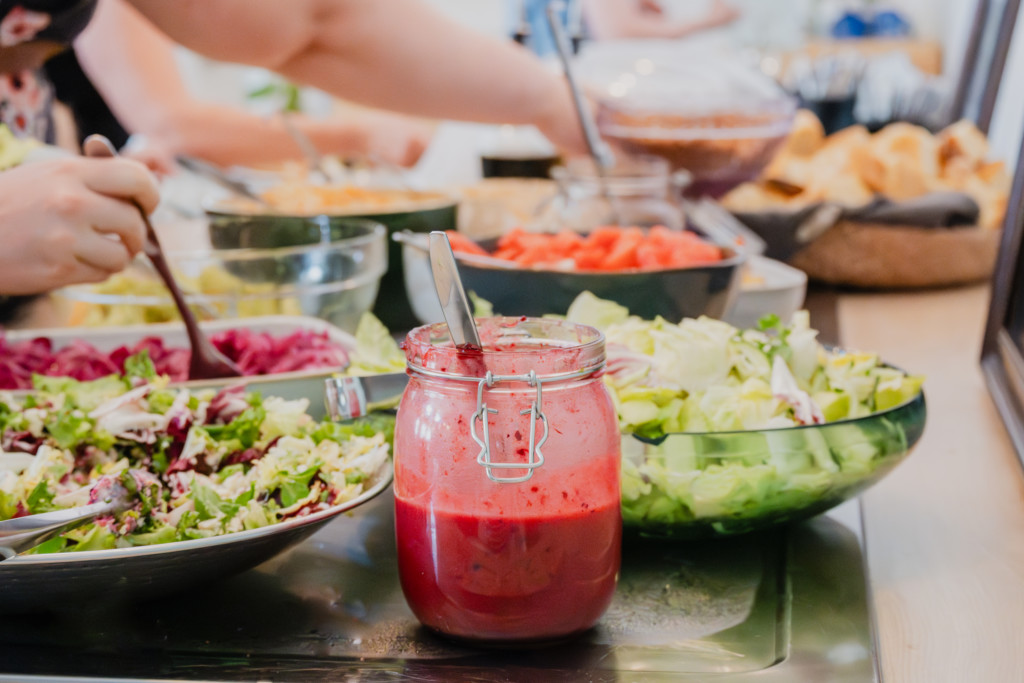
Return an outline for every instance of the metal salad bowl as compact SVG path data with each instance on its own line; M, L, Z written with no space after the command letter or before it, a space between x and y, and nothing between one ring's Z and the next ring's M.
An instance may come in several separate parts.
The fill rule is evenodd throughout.
M642 536L684 539L730 536L812 517L834 507L879 481L909 454L923 433L927 410L922 391L902 404L859 418L796 427L728 432L673 433L655 441L627 435L623 440L623 521L626 532Z
M660 316L672 321L703 316L721 318L731 307L740 287L743 265L747 257L725 247L725 258L715 263L652 270L602 271L580 271L518 267L479 261L456 252L459 274L464 288L492 304L495 311L509 315L541 316L566 311L579 294L587 290L599 298L617 302L646 320ZM428 288L430 271L425 248L421 241L404 237L403 241L406 292L419 319L427 323L440 321L439 310L433 290ZM477 242L490 253L496 248L498 239Z
M228 577L254 567L300 543L345 513L350 513L385 491L393 479L393 466L390 460L366 484L366 488L359 496L322 511L254 529L199 539L136 547L46 554L23 554L0 562L0 613L58 610L70 607L92 608L128 600L155 598ZM250 390L258 390L265 396L278 396L288 400L317 397L310 405L309 414L316 419L324 419L326 406L318 399L323 395L323 376L312 376L251 382ZM184 383L191 388L217 388L223 386L223 380Z
M371 479L371 486L358 497L326 510L259 528L207 538L128 548L18 556L0 563L0 611L13 612L106 604L127 599L153 598L233 575L256 566L304 540L345 512L351 511L375 497L387 488L392 480L393 470L390 462Z

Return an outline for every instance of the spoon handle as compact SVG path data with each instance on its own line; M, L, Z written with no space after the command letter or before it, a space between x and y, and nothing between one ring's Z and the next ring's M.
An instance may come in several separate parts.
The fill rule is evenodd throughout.
M237 377L243 374L239 368L216 349L199 327L195 317L174 277L148 215L139 203L133 199L131 202L138 210L146 230L146 239L144 250L172 296L187 332L192 349L189 371L189 379L201 379L225 377ZM117 156L116 150L108 139L101 135L89 135L83 143L83 151L86 156L96 158L108 158Z
M190 329L197 324L195 318L176 282L166 260L158 238L146 212L136 200L132 199L130 201L138 211L146 229L146 240L144 246L144 251L167 286L179 309L186 327ZM90 135L83 144L83 150L86 156L94 158L112 158L118 156L113 146L106 137L99 135Z

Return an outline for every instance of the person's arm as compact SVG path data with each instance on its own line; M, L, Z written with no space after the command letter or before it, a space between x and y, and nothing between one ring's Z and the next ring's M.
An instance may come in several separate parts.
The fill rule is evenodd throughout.
M36 294L71 284L102 281L125 267L144 244L145 229L138 209L131 202L137 202L147 213L156 208L158 191L152 177L140 164L124 159L91 159L71 157L63 160L32 163L0 172L0 292L4 295Z
M479 34L450 20L418 0L144 0L131 0L132 4L175 41L212 58L252 64L272 69L294 80L364 104L421 116L496 123L535 124L556 144L575 152L585 149L566 83L525 50L509 42Z
M588 27L595 39L646 38L661 38L666 39L679 38L730 23L740 16L738 12L722 0L715 0L708 13L696 21L681 21L669 19L661 10L654 10L650 3L639 0L582 0L584 4L584 14Z
M172 153L197 156L222 165L267 163L300 156L300 150L280 121L252 115L234 107L203 103L191 96L184 85L173 54L173 43L135 10L120 0L104 0L98 7L92 22L76 41L75 48L83 68L121 123L132 133L143 133L156 147ZM388 114L373 118L315 120L296 115L293 120L323 153L363 157L375 154L389 162L409 165L416 161L430 137L427 124Z

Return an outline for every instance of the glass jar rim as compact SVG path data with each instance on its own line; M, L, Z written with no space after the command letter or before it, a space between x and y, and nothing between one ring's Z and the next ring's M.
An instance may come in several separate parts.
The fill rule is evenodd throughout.
M464 358L469 354L479 357L487 370L499 375L535 373L539 379L560 379L581 378L603 369L605 358L605 337L601 331L590 326L558 319L496 316L476 319L484 347L478 351L455 348L445 323L436 323L417 327L409 332L403 345L409 370L435 376L442 376L454 379L466 375ZM474 374L475 379L483 378L482 374Z

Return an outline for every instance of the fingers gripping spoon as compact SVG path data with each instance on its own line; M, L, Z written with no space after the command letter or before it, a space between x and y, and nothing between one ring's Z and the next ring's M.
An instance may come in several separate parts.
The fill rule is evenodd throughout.
M229 359L219 352L200 329L193 313L187 304L183 293L175 280L148 216L139 204L133 201L143 220L147 231L145 251L170 292L186 328L192 349L189 371L189 379L208 379L243 376L242 371ZM101 135L90 135L82 145L86 157L105 158L117 156L116 150L107 138Z

